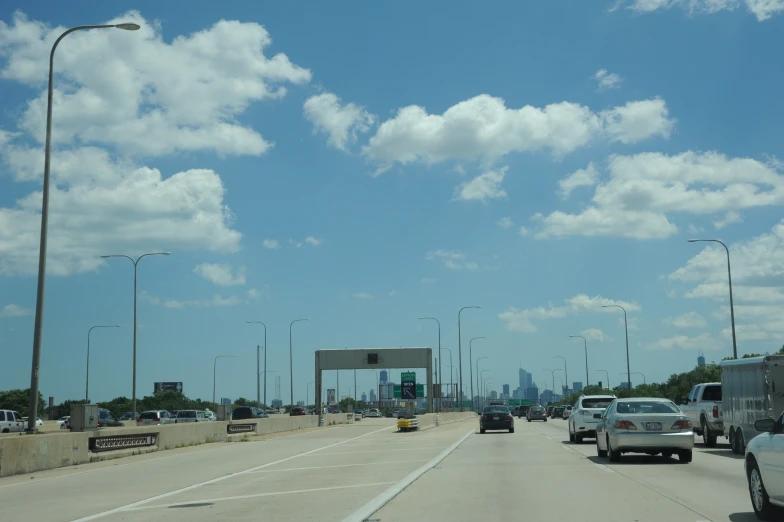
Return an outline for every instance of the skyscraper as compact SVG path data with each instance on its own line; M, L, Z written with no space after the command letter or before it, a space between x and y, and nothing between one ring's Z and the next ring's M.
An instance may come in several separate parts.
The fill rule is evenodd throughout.
M380 373L380 383L382 383L383 384L388 382L388 373L386 370L382 370Z
M573 386L572 388L573 392L578 392L582 391L583 387L583 386L582 382L573 382Z
M503 394L507 397L511 396L510 395L510 385L508 384L503 384L502 386Z
M698 362L698 367L705 367L706 363L704 355L700 352L697 360Z
M533 383L533 378L532 374L528 372L521 368L519 371L519 387L523 390L527 389L532 387Z
M376 394L375 390L370 390L369 395L370 402L376 402L377 400Z

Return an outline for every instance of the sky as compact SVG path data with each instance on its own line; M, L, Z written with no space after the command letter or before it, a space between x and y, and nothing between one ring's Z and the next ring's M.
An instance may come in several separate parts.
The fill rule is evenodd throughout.
M627 309L630 368L652 383L693 368L701 351L710 362L732 354L726 253L719 243L687 243L690 238L723 240L731 255L738 354L775 351L784 343L784 225L781 214L784 192L779 132L784 110L778 54L784 32L784 0L653 0L484 4L465 1L414 3L249 3L177 2L75 2L66 6L33 1L0 17L0 347L4 371L0 389L27 388L30 382L39 239L49 50L59 34L71 26L134 22L141 30L96 29L69 34L55 52L49 239L40 390L57 401L83 398L88 330L95 325L122 325L91 331L90 397L94 402L132 394L133 266L128 259L99 256L169 251L171 256L147 256L138 263L138 397L151 394L155 381L182 381L187 396L211 399L216 355L236 356L216 361L217 397L256 397L256 349L267 325L268 398L275 398L275 375L280 377L282 401L289 402L289 324L297 318L292 330L294 399L313 398L313 353L319 349L439 346L435 316L457 374L460 359L468 392L470 351L494 389L516 384L521 366L551 389L551 370L566 366L569 382L587 380L582 337L588 341L588 382L625 380L626 358L623 312L611 304ZM375 387L376 374L357 371L359 393ZM353 392L353 371L341 372L341 396ZM462 312L462 354L458 348L458 309L478 305ZM449 353L443 350L444 383L449 380ZM334 387L334 371L323 384Z

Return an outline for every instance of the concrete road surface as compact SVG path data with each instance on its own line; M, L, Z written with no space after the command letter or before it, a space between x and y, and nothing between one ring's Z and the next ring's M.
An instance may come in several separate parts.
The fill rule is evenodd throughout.
M568 442L566 422L530 423L516 419L516 433L494 432L479 435L474 419L421 432L397 433L392 419L364 419L358 424L309 431L262 441L212 444L0 480L0 505L3 520L78 521L98 520L159 521L269 520L274 521L429 521L500 520L606 522L754 521L741 461L725 447L705 451L698 443L692 464L680 464L674 459L628 456L616 465L596 457L593 440L577 446Z

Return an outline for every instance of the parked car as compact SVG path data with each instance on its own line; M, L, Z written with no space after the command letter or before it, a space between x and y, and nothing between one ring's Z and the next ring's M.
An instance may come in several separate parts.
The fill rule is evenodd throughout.
M694 442L694 434L691 422L671 400L659 398L625 398L614 400L603 413L594 415L599 421L596 427L597 454L601 457L609 456L610 462L619 462L622 453L643 453L654 456L660 454L667 458L677 453L681 462L688 463L692 461Z
M781 464L784 453L784 413L776 419L764 419L756 421L754 427L761 434L750 440L746 447L745 460L745 469L748 482L752 506L758 518L767 521L784 520L784 475Z
M37 416L36 421L36 426L39 427L44 425L43 421L39 418ZM28 421L29 417L22 417L23 422L26 424Z
M504 405L491 405L484 408L480 417L480 433L484 433L488 430L507 430L511 433L514 433L514 419L508 407Z
M62 426L70 417L71 416L64 416L62 417L56 421L58 426Z
M127 421L132 420L134 419L133 412L126 412L120 417L119 421ZM176 412L174 412L172 416L176 416Z
M595 414L603 412L616 398L614 395L581 395L577 400L569 417L569 440L580 444L584 438L595 438L596 434L596 426L600 420L593 418Z
M137 419L137 426L146 425L158 425L174 423L174 419L167 410L149 410L141 413Z
M232 411L231 420L244 420L257 418L256 413L252 407L248 406L238 406Z
M0 410L0 433L22 432L26 429L26 425L20 415L16 411L10 410Z
M199 418L197 410L179 410L175 419L175 423L184 423L199 422Z
M108 427L121 427L126 425L118 419L112 412L107 409L99 408L98 423L97 423L99 428Z
M534 405L536 406L531 406L526 414L527 421L530 422L534 420L541 420L547 423L547 415L546 411L543 407L539 405Z

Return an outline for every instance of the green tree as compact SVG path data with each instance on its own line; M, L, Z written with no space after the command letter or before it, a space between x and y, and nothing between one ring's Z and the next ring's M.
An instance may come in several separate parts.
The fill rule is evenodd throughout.
M30 389L14 389L0 392L0 408L17 411L22 416L27 416L29 411ZM42 395L39 391L38 398L38 416L41 417L45 416L46 408L46 404Z

